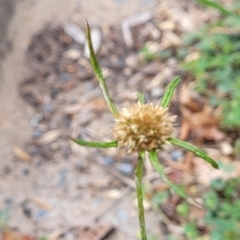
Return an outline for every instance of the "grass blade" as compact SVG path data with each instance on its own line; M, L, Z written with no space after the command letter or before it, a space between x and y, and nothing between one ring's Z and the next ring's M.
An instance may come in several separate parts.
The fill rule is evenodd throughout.
M110 110L114 116L116 116L118 115L118 111L116 107L113 102L108 90L106 83L106 81L102 73L100 66L96 57L92 43L90 28L86 19L86 34L89 50L90 54L90 58L93 69L96 76L99 82L99 84L103 92L104 97Z
M167 87L164 95L161 101L161 106L165 108L167 108L169 105L173 95L175 89L179 83L181 79L179 76L177 77L171 81Z
M220 4L219 4L216 2L211 1L207 0L197 0L198 2L199 3L207 7L209 7L217 10L222 14L226 16L231 16L239 18L239 16L238 16L232 12L228 10Z
M172 144L179 147L183 148L193 153L197 156L203 159L211 164L214 168L219 169L219 167L217 163L210 157L207 154L207 153L193 145L184 141L182 141L178 139L173 138L169 138L168 141Z
M142 93L138 93L138 101L139 103L144 104L145 102L145 97Z
M117 147L118 145L116 141L108 142L91 142L85 141L81 139L75 139L69 138L73 141L79 145L84 146L93 147L100 148L104 148Z
M154 168L160 175L164 181L165 182L169 185L170 189L180 196L184 198L188 197L187 196L185 192L181 187L177 186L171 181L169 180L165 174L163 166L159 163L159 160L156 151L152 151L150 152L149 153L149 158Z

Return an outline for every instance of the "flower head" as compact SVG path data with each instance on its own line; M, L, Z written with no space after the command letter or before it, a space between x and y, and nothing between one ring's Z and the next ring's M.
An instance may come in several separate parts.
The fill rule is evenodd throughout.
M144 104L138 103L134 104L127 108L123 108L115 119L115 124L113 128L113 135L114 139L118 142L118 147L126 147L130 153L136 151L150 151L159 149L163 149L163 146L171 136L174 131L173 124L175 117L169 115L167 108L164 108L159 105L154 105L151 103Z

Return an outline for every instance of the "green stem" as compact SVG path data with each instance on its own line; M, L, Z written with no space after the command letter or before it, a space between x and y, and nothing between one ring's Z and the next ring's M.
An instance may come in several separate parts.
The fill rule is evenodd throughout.
M149 153L149 158L151 163L154 168L159 174L162 177L163 181L167 183L170 188L173 191L180 196L184 198L188 197L187 196L185 192L181 187L177 186L171 181L169 180L165 174L163 166L159 163L159 159L158 158L157 153L156 151L152 151L150 152Z
M142 93L138 93L138 101L139 103L144 104L145 102L145 97Z
M113 102L108 90L108 88L106 84L106 81L102 73L100 66L96 57L92 43L90 27L89 26L87 20L86 21L86 34L90 56L91 63L96 76L99 82L99 84L101 88L105 99L110 110L114 116L115 118L118 114L118 111L116 107Z
M145 226L145 219L143 201L143 188L142 184L143 166L143 159L144 155L143 153L139 153L138 161L137 163L135 175L136 191L137 195L138 207L139 220L141 233L141 240L147 240L147 238Z
M93 147L100 148L104 148L117 147L117 145L118 145L116 141L108 142L91 142L85 141L81 139L75 139L69 138L73 141L79 145L84 146Z

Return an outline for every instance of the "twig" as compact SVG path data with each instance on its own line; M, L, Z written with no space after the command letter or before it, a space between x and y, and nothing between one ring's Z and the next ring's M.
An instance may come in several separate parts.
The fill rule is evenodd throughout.
M116 205L120 204L125 196L126 196L132 192L132 191L133 190L128 187L124 189L121 196L112 203L111 202L110 206L107 206L106 209L105 209L94 218L94 222L98 222L102 217L110 211L111 211L113 207L116 207Z

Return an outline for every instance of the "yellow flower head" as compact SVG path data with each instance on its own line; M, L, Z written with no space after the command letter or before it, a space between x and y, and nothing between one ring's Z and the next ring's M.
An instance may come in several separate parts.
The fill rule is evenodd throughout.
M163 149L163 145L167 142L167 139L171 136L174 131L173 124L175 117L169 115L167 108L164 108L159 105L154 105L151 103L144 104L138 103L134 104L127 108L123 108L119 113L115 120L115 124L113 128L113 135L114 139L118 142L118 147L126 147L129 153L136 151L150 151L159 149Z

